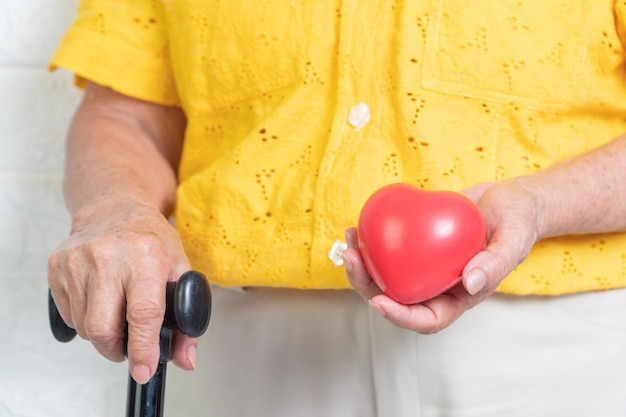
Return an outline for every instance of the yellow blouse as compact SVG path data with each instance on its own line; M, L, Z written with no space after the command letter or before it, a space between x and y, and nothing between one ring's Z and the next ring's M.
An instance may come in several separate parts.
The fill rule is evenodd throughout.
M183 108L189 120L181 166L176 223L193 266L221 285L309 288L349 288L343 269L334 267L326 254L347 227L356 225L362 204L377 187L402 180L427 189L458 190L480 181L492 181L532 173L604 143L626 132L626 90L624 82L625 2L610 0L325 0L204 1L200 0L85 0L51 63L51 68L63 67L75 72L79 85L89 79L134 97ZM537 244L529 258L502 283L498 291L517 294L560 294L626 286L626 234L550 238ZM350 109L361 102L367 106L371 119L359 129L349 122Z

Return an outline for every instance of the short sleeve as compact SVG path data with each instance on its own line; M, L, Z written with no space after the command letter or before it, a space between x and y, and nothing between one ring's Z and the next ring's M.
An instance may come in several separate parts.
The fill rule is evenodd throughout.
M164 105L180 106L170 60L169 45L163 2L147 0L82 0L73 25L69 28L57 49L49 65L50 70L64 68L74 73L76 77L76 84L81 87L85 86L88 80L111 88L123 94L136 98Z

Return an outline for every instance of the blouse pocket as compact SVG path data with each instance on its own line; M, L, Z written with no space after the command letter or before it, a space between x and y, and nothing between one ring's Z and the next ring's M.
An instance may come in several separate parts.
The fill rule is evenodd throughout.
M514 102L532 108L561 107L575 98L578 71L584 56L583 39L584 21L582 1L560 0L524 1L514 0L482 1L450 0L433 0L428 30L423 73L423 83L425 87L446 93L500 102Z
M186 110L193 112L206 112L258 97L266 93L290 86L303 78L303 46L302 21L305 12L291 0L266 0L251 2L242 7L240 2L213 2L186 0L173 1L170 26L172 43L171 50L174 57L177 84Z

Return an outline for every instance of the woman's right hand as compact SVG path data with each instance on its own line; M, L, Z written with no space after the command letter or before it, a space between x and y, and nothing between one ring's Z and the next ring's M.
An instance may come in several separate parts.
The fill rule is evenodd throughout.
M114 361L123 361L125 328L128 323L127 352L131 374L138 383L145 383L155 373L159 357L159 336L165 309L166 281L175 281L190 268L179 236L167 219L175 204L178 166L184 140L186 118L182 109L157 104L132 98L104 86L90 82L70 127L67 144L64 184L65 201L72 218L72 228L69 236L48 258L48 281L53 298L64 321L83 338L89 340L102 355ZM177 334L174 343L173 362L184 369L192 369L195 364L195 340Z
M124 333L128 322L128 341L127 352L133 377L140 383L146 382L156 369L159 353L159 334L165 310L165 290L167 281L174 281L190 268L178 234L157 208L144 202L122 199L102 199L98 205L83 208L75 215L70 236L50 255L48 262L48 280L54 300L64 321L83 338L90 341L103 356L116 362L124 359ZM177 335L177 347L174 360L181 368L190 369L194 367L195 353L188 350L195 348L195 341Z

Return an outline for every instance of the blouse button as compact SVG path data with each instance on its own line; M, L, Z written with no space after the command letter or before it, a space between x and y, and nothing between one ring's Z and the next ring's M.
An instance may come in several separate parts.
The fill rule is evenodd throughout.
M369 122L371 118L371 115L368 107L365 103L361 102L352 108L349 115L348 120L351 125L355 127L357 131L359 130Z
M328 257L333 263L336 267L342 266L344 263L343 259L343 255L344 251L348 248L347 244L338 240L333 244L333 245L329 252Z

